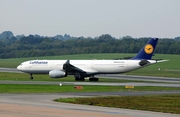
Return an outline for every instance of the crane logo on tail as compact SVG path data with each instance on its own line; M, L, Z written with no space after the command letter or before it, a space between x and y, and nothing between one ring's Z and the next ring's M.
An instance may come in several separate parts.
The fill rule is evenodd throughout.
M147 44L144 49L145 53L147 54L151 54L152 53L154 49L152 45L151 44Z

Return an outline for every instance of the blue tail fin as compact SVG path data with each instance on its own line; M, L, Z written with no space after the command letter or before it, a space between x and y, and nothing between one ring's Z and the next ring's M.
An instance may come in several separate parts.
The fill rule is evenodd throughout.
M154 39L150 39L147 43L139 52L136 56L131 59L134 60L140 60L145 59L150 60L151 59L157 43L158 42L158 38L152 38Z

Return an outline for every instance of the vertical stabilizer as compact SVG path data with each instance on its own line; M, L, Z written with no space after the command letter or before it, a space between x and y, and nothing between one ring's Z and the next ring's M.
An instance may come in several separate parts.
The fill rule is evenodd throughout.
M147 43L139 52L136 56L131 59L134 60L140 60L145 59L150 60L151 59L155 49L156 45L158 41L158 38L153 38L151 39L147 42Z

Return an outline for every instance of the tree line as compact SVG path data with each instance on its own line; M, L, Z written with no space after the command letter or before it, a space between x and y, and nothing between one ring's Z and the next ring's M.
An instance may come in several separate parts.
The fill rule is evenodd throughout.
M146 43L150 38L141 38L135 39L129 36L123 37L120 39L113 38L111 35L107 34L103 34L103 35L94 38L88 37L86 38L82 37L76 38L78 37L69 37L69 39L63 40L52 37L38 37L31 35L23 37L17 40L14 36L10 39L1 39L0 42L0 58L4 59L7 58L15 58L28 57L49 56L59 55L76 54L100 53L137 53ZM180 40L178 36L177 38L173 39L159 39L159 41L156 48L155 53L164 54L180 54Z

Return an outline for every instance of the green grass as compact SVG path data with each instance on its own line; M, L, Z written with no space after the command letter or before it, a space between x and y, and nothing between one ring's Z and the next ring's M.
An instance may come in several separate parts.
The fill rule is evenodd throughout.
M52 93L69 92L111 92L132 91L136 92L137 91L151 91L174 90L180 90L180 88L162 87L152 87L138 86L133 89L127 89L123 86L83 86L83 88L84 89L80 90L75 89L73 85L65 85L61 86L57 85L47 85L37 84L39 85L33 84L0 84L0 93Z
M165 95L147 96L125 96L121 97L121 96L108 97L104 97L78 98L66 98L55 99L55 101L60 102L65 102L77 104L81 104L97 106L113 107L117 108L121 108L138 110L142 110L160 112L169 113L173 113L180 114L180 94L175 95L175 94L171 95Z
M108 91L106 92L111 91L121 91L122 89L122 87L112 86L83 86L83 88L84 89L80 90L75 89L73 85L65 85L61 86L57 85L44 85L40 84L36 85L32 84L33 85L29 84L0 84L0 93L52 93L69 92L103 92Z
M0 93L52 93L69 92L86 92L95 91L93 92L99 91L103 91L107 90L108 92L108 88L110 90L117 90L117 87L108 87L108 86L104 88L100 86L99 88L99 85L96 91L96 88L93 86L85 86L84 85L83 90L77 90L73 87L75 86L65 85L67 86L51 85L44 85L40 84L36 85L32 84L33 85L29 84L1 84L0 87Z

